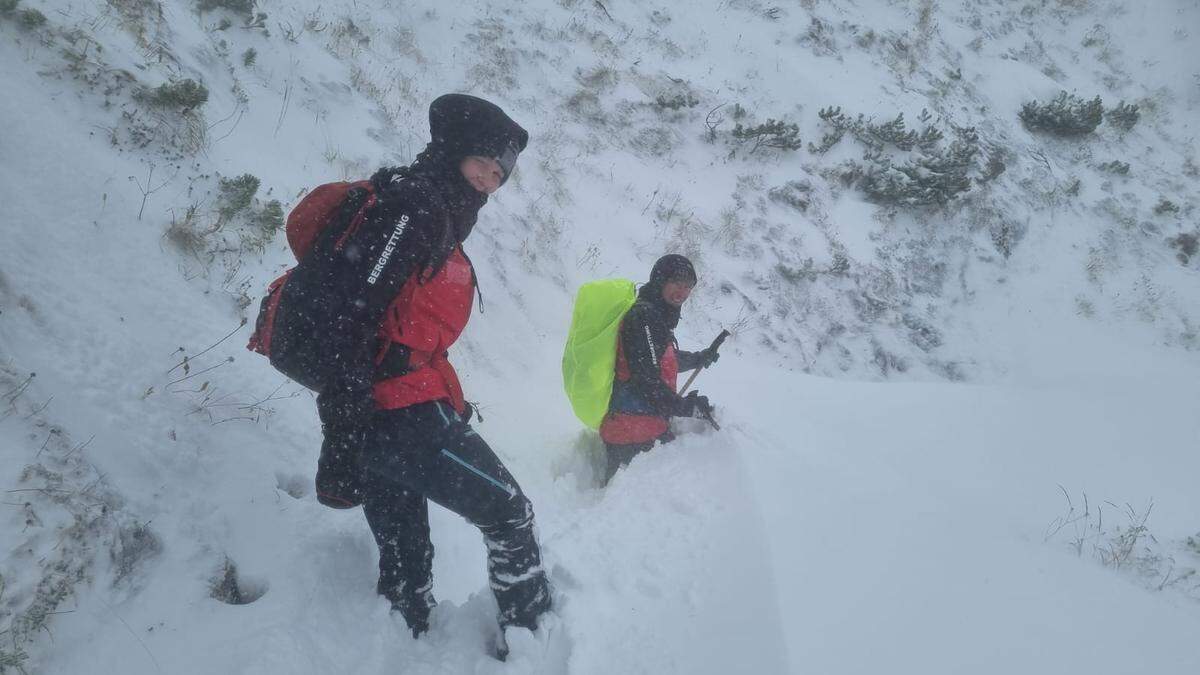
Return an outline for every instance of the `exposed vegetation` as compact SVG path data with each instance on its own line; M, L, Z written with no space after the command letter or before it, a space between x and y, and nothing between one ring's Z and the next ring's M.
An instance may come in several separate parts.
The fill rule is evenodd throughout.
M39 28L47 23L47 17L39 10L32 8L25 8L16 12L16 20L19 26L26 30L33 30Z
M1031 131L1043 132L1066 137L1080 136L1092 133L1101 123L1104 111L1102 102L1099 96L1087 101L1064 91L1051 101L1043 104L1035 101L1025 103L1018 115L1025 127Z
M1156 215L1175 214L1179 213L1180 209L1178 205L1164 197L1160 197L1160 201L1155 206L1153 210Z
M699 104L699 99L690 93L682 93L671 96L659 95L655 100L654 106L661 109L677 111L677 110L693 108Z
M797 124L769 118L766 122L756 125L746 126L738 122L731 133L733 138L739 142L751 146L750 153L752 154L763 148L793 151L803 147L799 134L799 129Z
M1139 106L1135 104L1131 105L1121 101L1116 107L1106 112L1104 116L1105 120L1109 125L1113 126L1122 131L1129 131L1136 125L1140 118Z
M196 5L197 10L201 12L208 12L221 9L229 11L236 14L245 16L249 18L253 15L255 5L254 0L197 0Z
M972 187L970 173L976 168L976 158L980 151L978 136L973 128L952 127L955 139L948 144L943 143L946 134L930 123L931 116L924 110L919 118L924 124L922 130L908 129L902 113L885 123L876 123L861 115L851 119L839 108L829 107L818 112L820 118L834 129L825 135L820 146L809 146L817 154L827 152L848 133L866 147L862 163L850 161L843 166L840 175L843 182L863 190L872 201L881 204L899 206L943 206ZM1000 165L991 164L992 179L1004 170L1001 155L993 153Z
M189 78L184 80L162 84L155 88L143 91L138 95L138 99L158 107L172 109L183 112L187 112L200 106L207 102L209 94L208 90L203 84Z
M1182 233L1170 239L1169 244L1178 251L1177 257L1181 263L1185 265L1189 264L1191 258L1196 255L1200 248L1200 234L1193 232L1188 233Z
M224 178L219 179L217 202L218 212L222 222L227 221L245 210L251 205L260 185L260 180L252 174L244 174L235 178L228 179Z

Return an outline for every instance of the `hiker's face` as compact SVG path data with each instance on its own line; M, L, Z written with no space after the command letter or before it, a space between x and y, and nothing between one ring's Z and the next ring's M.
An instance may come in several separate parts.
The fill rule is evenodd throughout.
M492 158L477 156L468 156L461 161L460 168L461 173L474 189L482 193L490 195L498 190L503 179L503 174L500 164Z
M663 285L663 297L666 302L674 306L679 307L687 300L693 290L694 284L683 281L670 281Z

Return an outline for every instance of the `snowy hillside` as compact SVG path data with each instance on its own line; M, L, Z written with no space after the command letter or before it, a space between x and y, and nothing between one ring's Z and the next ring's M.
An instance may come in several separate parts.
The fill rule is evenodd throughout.
M1199 7L1195 2L714 0L704 3L575 0L329 3L213 0L0 0L0 503L0 672L59 673L878 673L1200 673L1200 254ZM434 508L434 630L417 642L374 592L376 549L360 511L334 512L317 504L311 484L320 438L312 397L243 349L262 289L292 262L278 221L308 188L410 160L426 141L428 101L451 90L492 98L532 132L513 179L489 202L468 245L485 299L452 357L486 420L477 426L531 497L557 603L544 630L516 637L507 664L486 655L495 616L477 530ZM678 333L685 349L732 329L722 360L696 383L719 407L722 431L683 423L679 441L638 459L605 490L596 488L599 441L579 428L561 392L558 369L574 291L583 281L616 275L641 281L665 251L686 252L701 276ZM1079 97L1078 118L1099 123L1067 135L1019 112L1064 92Z

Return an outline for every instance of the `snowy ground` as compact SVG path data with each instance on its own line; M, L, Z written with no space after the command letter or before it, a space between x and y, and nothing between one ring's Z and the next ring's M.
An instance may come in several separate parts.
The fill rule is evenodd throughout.
M1034 3L1026 14L999 3L936 7L933 37L921 44L921 3L787 3L774 21L766 4L734 1L692 11L649 3L542 2L494 10L489 3L381 8L347 28L342 12L307 2L265 6L270 31L214 28L221 16L166 2L162 21L145 21L147 3L42 2L49 26L32 33L0 20L0 144L0 632L0 657L25 652L28 673L1058 673L1200 673L1200 519L1200 373L1192 320L1200 311L1196 264L1180 265L1162 238L1195 227L1196 182L1178 168L1194 149L1195 78L1182 58L1200 30L1195 4L1164 3L1113 13L1111 3ZM437 609L429 637L415 642L374 593L375 548L360 512L333 512L316 504L310 483L319 441L312 399L245 350L243 291L254 297L289 259L280 236L255 256L224 229L235 255L181 252L166 230L195 204L199 220L212 217L214 177L253 172L288 207L302 188L412 156L428 99L451 88L495 96L534 132L517 177L487 208L469 245L487 301L453 356L487 420L478 426L532 497L558 606L545 631L516 638L508 664L486 656L494 624L479 534L445 511L433 510ZM1010 259L995 253L986 224L930 232L910 214L891 217L818 177L821 157L730 159L700 139L705 111L731 97L761 116L791 114L817 139L816 107L834 103L865 112L955 110L1024 157L1042 142L1019 129L1013 108L1062 87L1157 103L1130 138L1102 135L1083 150L1046 143L1047 164L1022 158L983 196L1029 226ZM717 327L748 319L698 386L720 406L722 432L688 424L678 442L637 460L605 490L595 488L596 441L572 419L558 383L558 362L574 286L599 275L639 278L665 249L685 250L701 261L702 283L679 335L685 348L707 343ZM128 87L103 93L121 68L152 85L183 74L209 83L203 149L169 161L170 137L137 148ZM811 257L820 268L839 250L851 257L853 274L791 287L766 268ZM812 210L789 217L759 193L795 176L816 184ZM705 103L676 117L646 107L672 77L687 79ZM907 342L902 314L934 322L943 343L928 350ZM1087 180L1076 203L1028 193L1079 175ZM889 30L924 51L919 70L900 72ZM246 604L223 604L211 592L231 562ZM94 36L79 71L62 52L70 28ZM1101 179L1093 164L1120 156L1135 166L1130 179ZM735 190L743 196L744 233L718 226ZM962 68L968 83L939 98L932 94L950 67ZM876 368L873 344L911 364L905 373ZM922 288L926 257L942 265L934 292ZM1156 217L1150 207L1167 193L1184 209ZM1102 46L1079 48L1095 25L1107 26ZM858 313L864 297L887 305L873 320ZM971 213L930 216L942 228ZM880 42L857 49L871 25Z

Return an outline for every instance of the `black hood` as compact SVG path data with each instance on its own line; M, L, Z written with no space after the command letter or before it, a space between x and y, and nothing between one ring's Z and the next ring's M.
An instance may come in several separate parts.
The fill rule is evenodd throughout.
M639 301L651 305L665 320L671 330L676 327L680 318L681 308L670 304L663 297L663 288L669 281L685 281L695 285L697 278L693 265L686 257L676 254L669 254L660 258L653 266L649 281L638 290Z
M513 168L518 154L527 146L529 134L494 104L476 97L460 94L450 94L439 97L431 105L429 111L431 141L408 167L391 167L382 169L371 178L379 190L392 181L407 177L424 179L430 183L446 205L457 240L460 244L467 239L477 221L478 212L487 202L488 196L475 190L461 173L460 164L465 157L473 155L496 158L505 170L505 181Z

